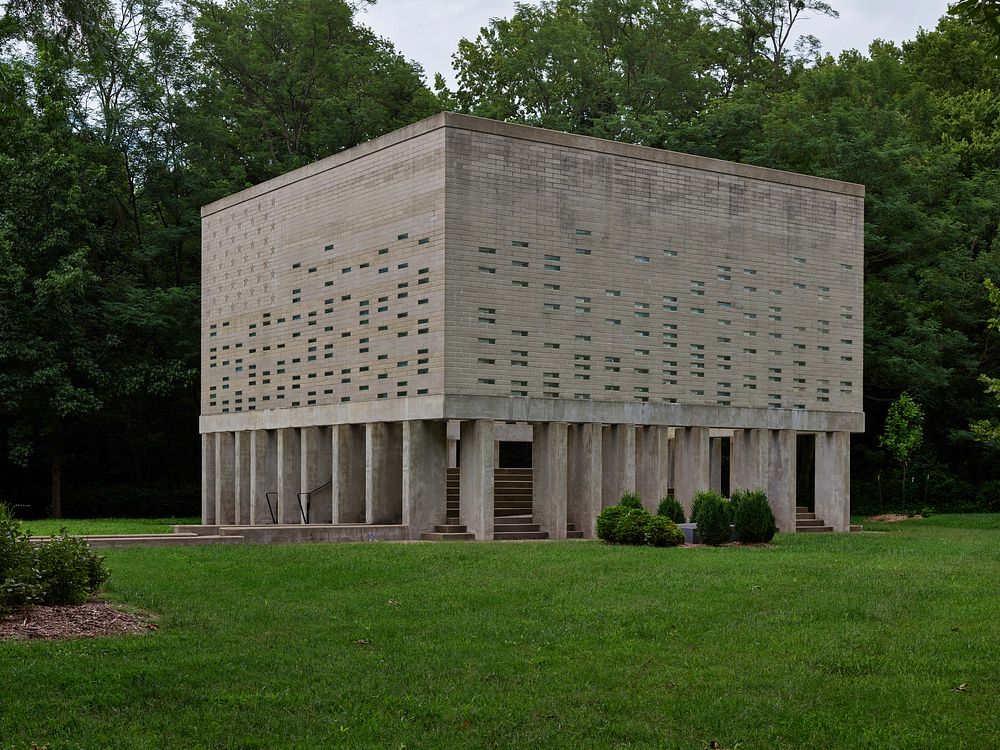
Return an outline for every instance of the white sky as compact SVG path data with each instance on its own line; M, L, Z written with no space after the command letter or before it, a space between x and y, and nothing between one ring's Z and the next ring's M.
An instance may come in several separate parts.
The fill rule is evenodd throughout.
M456 85L450 59L461 37L474 38L492 17L509 17L513 14L514 0L379 0L378 4L362 13L359 20L390 40L403 55L422 64L428 84L432 85L435 71L442 73L452 89ZM800 34L812 34L820 39L824 51L836 54L845 49L855 48L865 52L871 41L877 38L899 42L914 38L919 28L933 29L947 10L948 0L828 0L840 14L839 19L817 18L798 21L796 31Z

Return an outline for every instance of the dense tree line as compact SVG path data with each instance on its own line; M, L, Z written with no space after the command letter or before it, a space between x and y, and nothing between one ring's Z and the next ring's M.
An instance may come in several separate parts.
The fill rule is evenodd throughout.
M866 184L865 436L855 440L855 499L872 506L895 499L899 480L878 441L888 406L904 390L925 407L925 442L911 466L917 496L938 507L992 505L1000 477L994 448L970 432L969 423L998 416L978 376L1000 376L984 278L1000 279L997 233L1000 202L1000 66L990 24L950 17L901 46L875 41L867 51L819 58L817 40L806 34L809 16L837 14L822 0L660 0L555 0L517 6L511 18L491 20L474 39L462 39L454 57L458 88L424 86L421 69L359 22L356 6L341 0L12 0L0 5L0 311L0 500L29 503L40 513L64 494L67 512L165 512L196 508L198 470L199 207L214 199L432 114L443 108Z

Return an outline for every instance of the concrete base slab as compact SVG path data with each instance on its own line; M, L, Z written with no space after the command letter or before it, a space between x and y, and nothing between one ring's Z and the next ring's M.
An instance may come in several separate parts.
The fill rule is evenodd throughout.
M392 541L402 541L408 539L408 527L404 525L388 524L384 525L374 524L311 525L282 525L243 527L222 526L219 533L224 536L236 535L251 543L343 542Z

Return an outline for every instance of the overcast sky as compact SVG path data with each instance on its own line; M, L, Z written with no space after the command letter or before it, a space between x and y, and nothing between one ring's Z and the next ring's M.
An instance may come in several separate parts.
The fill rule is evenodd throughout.
M378 4L361 15L360 20L391 41L403 55L423 65L428 84L432 85L435 71L442 73L453 89L455 80L450 60L461 37L474 38L491 17L510 17L513 11L514 0L379 0ZM915 37L918 28L933 29L947 9L947 0L830 0L830 4L840 13L839 19L817 18L798 22L796 29L802 34L811 33L821 40L824 51L836 54L845 49L854 48L865 51L872 40L878 38L900 42Z

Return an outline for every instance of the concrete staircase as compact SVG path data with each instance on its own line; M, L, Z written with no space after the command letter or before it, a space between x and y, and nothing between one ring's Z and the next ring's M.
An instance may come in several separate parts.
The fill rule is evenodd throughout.
M796 533L813 533L832 532L834 527L826 525L824 519L818 519L815 513L810 511L806 507L796 506Z

